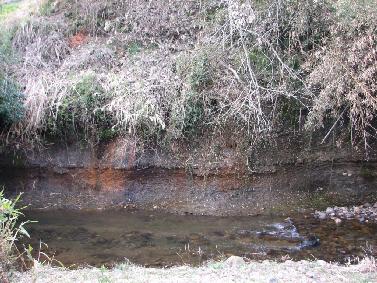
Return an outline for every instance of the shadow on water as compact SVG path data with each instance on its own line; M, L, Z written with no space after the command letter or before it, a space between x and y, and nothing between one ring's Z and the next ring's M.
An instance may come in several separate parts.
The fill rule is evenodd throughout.
M110 265L127 259L134 263L150 266L168 266L186 264L197 265L210 259L220 259L234 254L252 259L271 259L278 260L288 257L295 260L306 259L319 259L343 262L349 257L364 256L366 251L377 244L377 224L362 224L355 221L347 221L335 226L334 221L320 221L310 217L294 216L289 219L273 216L234 217L184 216L142 211L130 212L116 210L104 211L79 211L49 210L47 211L26 211L26 218L39 221L29 227L31 238L27 242L38 248L40 239L48 245L47 254L52 255L66 266L75 265Z

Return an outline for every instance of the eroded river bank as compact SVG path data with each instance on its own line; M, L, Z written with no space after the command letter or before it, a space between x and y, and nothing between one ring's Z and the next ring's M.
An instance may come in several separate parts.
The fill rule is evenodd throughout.
M341 216L336 213L317 219L313 213L336 207L348 207L377 201L377 191L376 158L366 163L362 157L347 152L324 148L313 150L274 150L270 148L257 156L247 157L248 163L247 167L242 166L244 158L228 148L222 149L216 159L206 155L206 148L181 153L145 152L137 154L126 143L119 153L119 142L115 142L95 151L75 146L67 147L57 146L35 154L5 155L0 159L0 180L10 198L22 193L23 205L29 206L24 218L39 221L30 225L31 240L23 243L32 245L36 254L41 241L49 246L42 245L42 251L63 264L76 270L84 266L103 266L112 267L126 261L145 267L169 267L187 265L200 268L209 261L221 261L233 255L242 257L251 263L267 260L277 262L307 260L323 260L327 262L344 263L367 256L375 257L377 225L374 221L360 223L359 219L343 218L337 225L333 218ZM297 268L294 263L290 268Z

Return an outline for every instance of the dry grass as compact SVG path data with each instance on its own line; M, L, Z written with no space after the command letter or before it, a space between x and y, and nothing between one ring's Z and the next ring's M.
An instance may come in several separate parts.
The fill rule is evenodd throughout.
M101 127L94 122L97 113L105 112L109 119L107 126L120 135L133 135L142 140L147 137L153 140L190 139L205 132L223 134L231 128L237 137L243 136L249 144L271 136L276 131L302 129L308 112L307 129L316 130L319 126L328 127L330 133L335 132L328 122L335 118L335 127L341 114L348 117L352 129L351 141L361 137L365 142L365 150L368 150L369 138L374 135L375 91L375 41L373 35L375 13L362 13L364 5L358 3L356 8L345 0L339 0L333 8L326 0L317 1L312 6L305 2L275 1L268 2L207 0L203 1L144 1L96 1L51 2L47 14L33 15L18 28L11 42L19 59L18 63L5 66L24 88L26 113L24 121L12 128L11 134L26 141L39 140L59 127L62 103L76 96L72 90L85 74L92 72L106 99L92 107L80 107L71 110L77 115L75 129L85 129L85 136L97 137ZM349 8L357 15L358 22L345 20L341 14ZM287 109L296 108L286 118L281 108L289 102ZM341 35L350 25L356 33L352 35ZM329 38L329 34L338 35L333 43ZM369 27L358 34L362 24ZM347 119L342 119L343 126L348 128ZM293 127L285 121L293 121Z
M351 141L358 147L362 146L367 153L370 149L369 143L375 140L377 132L375 125L374 117L377 110L377 43L376 33L377 7L373 1L366 1L363 6L357 1L349 1L345 0L337 2L338 14L341 23L330 32L335 39L329 44L327 49L319 50L310 62L314 66L308 78L309 83L316 89L319 85L318 96L314 99L313 107L308 120L308 127L322 127L329 112L336 124L346 124L349 118Z
M76 270L69 270L40 265L26 273L15 274L13 278L13 282L35 282L39 283L46 282L135 282L243 282L351 282L374 282L377 280L376 263L370 259L365 259L356 265L346 266L342 266L321 261L303 261L297 262L287 261L283 263L279 263L267 261L261 262L252 262L244 264L241 262L234 264L228 261L222 262L212 262L197 268L186 266L163 269L146 268L129 264L122 264L112 269L87 268Z

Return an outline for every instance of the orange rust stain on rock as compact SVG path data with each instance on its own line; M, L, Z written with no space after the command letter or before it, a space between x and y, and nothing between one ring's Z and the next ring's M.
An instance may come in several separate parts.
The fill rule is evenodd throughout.
M76 34L68 39L69 43L69 47L72 48L76 48L88 42L88 36L85 32L81 31Z
M118 139L113 142L109 143L105 149L102 160L100 162L101 165L107 167L115 167L120 165L126 169L132 169L136 164L136 141L132 140L124 139Z
M102 190L106 191L121 190L125 187L128 173L125 171L108 168L104 169L93 168L89 168L81 171L75 176L74 181L84 187L87 187L91 189Z

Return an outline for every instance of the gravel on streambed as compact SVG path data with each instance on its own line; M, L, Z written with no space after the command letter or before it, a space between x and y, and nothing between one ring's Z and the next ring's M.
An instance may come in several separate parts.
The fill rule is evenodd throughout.
M320 220L329 219L334 219L335 223L339 224L344 220L348 220L355 219L361 222L377 222L377 201L373 206L369 203L365 203L364 205L349 207L329 207L324 211L315 211L314 216Z
M377 282L377 267L374 259L365 259L354 265L344 266L325 262L320 260L314 261L304 261L294 262L290 260L280 263L270 261L256 262L250 262L246 263L242 258L233 256L222 262L211 262L199 267L182 266L164 269L150 268L146 268L130 264L121 264L111 269L99 268L86 268L75 270L71 270L43 265L37 265L30 271L23 273L17 273L12 275L10 282L24 283L71 282L79 283L84 282L162 282L204 282L266 282L270 283L274 282Z

